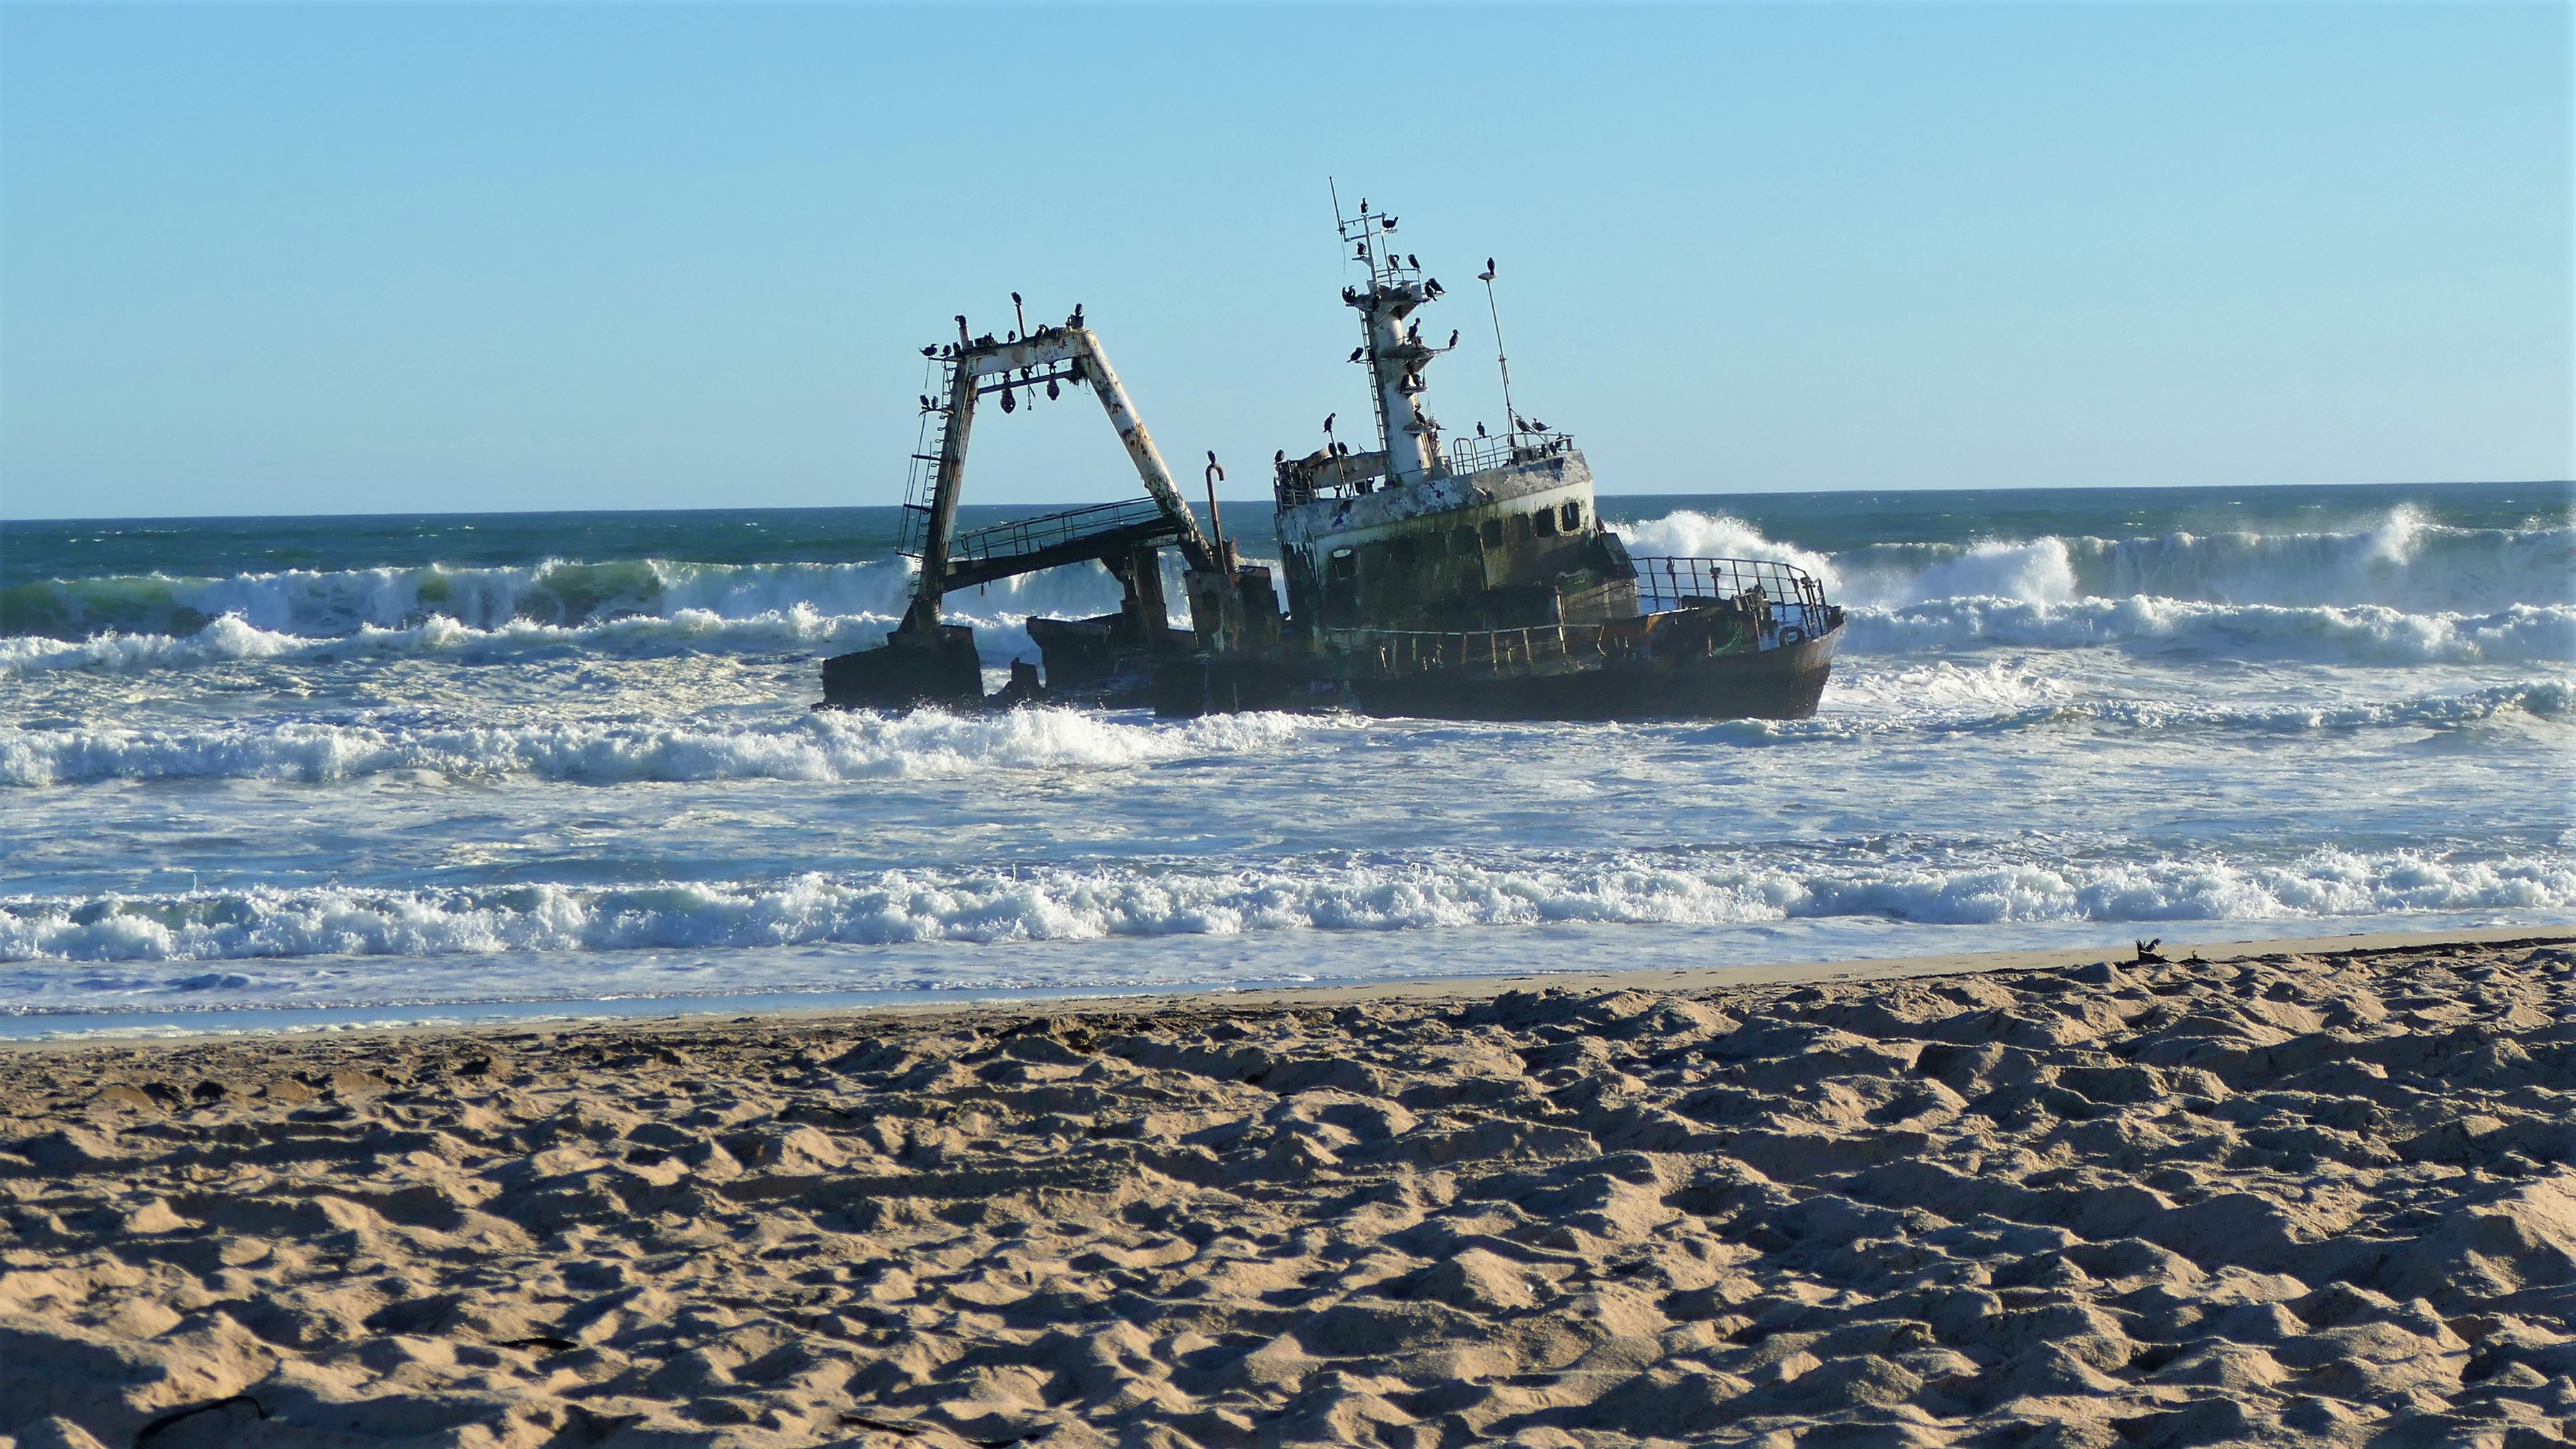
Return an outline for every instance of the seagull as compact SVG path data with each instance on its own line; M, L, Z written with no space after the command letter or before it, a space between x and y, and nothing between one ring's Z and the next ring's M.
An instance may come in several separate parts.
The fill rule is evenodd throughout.
M937 347L934 345L930 346L926 346L921 350L924 357L932 357L936 355L937 351Z
M1453 349L1458 344L1460 333L1458 330L1454 329L1447 343L1447 347Z
M1497 276L1497 269L1494 259L1489 257L1484 272L1479 275L1479 280L1490 283Z
M1488 436L1487 430L1485 424L1480 421L1476 425L1476 433L1479 438L1484 438Z
M1529 431L1543 433L1548 430L1544 423L1534 420L1526 420Z
M1417 257L1412 254L1407 254L1406 261L1409 267L1419 270L1420 266Z
M1366 243L1355 244L1355 259L1366 260L1368 255Z
M1436 278L1428 280L1425 286L1425 293L1427 297L1435 299L1444 294L1445 290Z
M1328 414L1323 423L1323 429L1329 437L1333 432L1337 411Z
M1353 363L1359 362L1362 358L1366 349L1362 347L1354 349L1348 360Z

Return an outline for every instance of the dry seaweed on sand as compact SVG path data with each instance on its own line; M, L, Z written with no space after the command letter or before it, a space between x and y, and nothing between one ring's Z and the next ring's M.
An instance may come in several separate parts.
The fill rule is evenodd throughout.
M2549 1443L2576 1436L2576 1064L2568 1017L2576 951L2533 942L1652 995L1517 991L1491 999L848 1020L23 1050L0 1061L0 1429L22 1445L1377 1444L1918 1443L1922 1444Z

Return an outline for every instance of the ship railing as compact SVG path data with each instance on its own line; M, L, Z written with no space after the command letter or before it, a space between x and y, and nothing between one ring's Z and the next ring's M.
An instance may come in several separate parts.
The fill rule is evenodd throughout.
M1785 621L1801 626L1810 637L1823 631L1829 613L1822 584L1805 571L1778 561L1717 558L1637 557L1633 559L1641 609L1653 613L1733 600L1757 591L1776 614L1795 614L1796 618Z
M1164 511L1154 499L1123 500L1002 522L955 535L948 554L952 565L1032 555L1088 537L1113 531L1145 527L1165 521Z
M1515 675L1578 668L1627 653L1626 644L1602 626L1558 624L1485 631L1414 631L1367 629L1325 630L1326 645L1358 666L1383 678L1446 670L1458 670Z
M1448 471L1455 476L1560 456L1573 447L1571 434L1518 431L1499 435L1475 437L1451 437L1444 442L1442 452Z

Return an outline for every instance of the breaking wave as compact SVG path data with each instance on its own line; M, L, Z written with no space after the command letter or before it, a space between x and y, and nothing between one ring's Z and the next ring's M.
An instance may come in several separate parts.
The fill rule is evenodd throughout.
M2576 906L2576 859L2324 852L2282 865L2211 859L2077 862L2031 859L1957 866L1823 859L1794 873L1769 858L1628 853L1528 861L1445 858L1368 862L1309 860L1230 869L1176 862L986 871L900 870L857 879L811 874L766 884L677 883L611 888L542 884L479 890L262 889L76 900L28 897L0 900L0 961L204 961L363 955L433 956L500 952L1014 942L1284 931L1382 931L1550 924L1712 925L1848 916L1943 924L2293 919Z
M2576 660L2576 605L2514 606L2486 615L2410 614L2383 606L2317 607L2212 604L2145 597L2042 602L1973 595L1898 607L1854 606L1847 655L1892 656L1931 650L2109 648L2141 655L2188 655L2354 665L2446 663L2564 663ZM219 617L189 635L105 634L75 641L36 636L0 638L0 675L29 675L58 670L145 671L267 660L315 662L417 656L483 662L592 654L631 658L710 654L820 654L875 647L897 620L894 614L827 615L803 605L737 619L693 608L669 617L637 616L575 627L518 620L486 630L440 616L399 628L364 625L348 635L307 636L263 629L236 616ZM976 626L978 648L988 668L1035 655L1022 612L974 613L959 609L950 616Z
M400 772L429 772L460 780L523 778L584 784L765 779L816 782L950 777L997 771L1101 769L1211 757L1277 754L1302 732L1325 727L1308 717L1274 714L1221 715L1183 721L1127 720L1074 709L1042 708L987 714L835 712L751 721L614 719L479 725L366 713L347 720L218 723L189 729L0 727L0 786L39 787L111 780L244 779L326 783ZM2059 681L1999 666L1973 670L1942 664L1839 678L1827 712L1808 721L1629 727L1633 731L1721 745L1826 741L1857 736L1997 734L2055 727L2086 727L2135 732L2190 730L2285 733L2383 728L2458 729L2500 721L2576 723L2576 686L2544 680L2455 692L2326 704L2218 704L2149 699L2078 699Z
M2210 604L2316 608L2380 608L2415 613L2487 614L2514 607L2576 604L2576 527L2462 528L2429 523L2414 509L2399 506L2374 528L2343 532L2173 534L2150 538L2110 539L2087 536L1968 542L1879 543L1828 555L1780 544L1733 517L1686 511L1619 527L1633 553L1778 558L1818 575L1841 603L1886 609L1955 598L1997 598L2036 604L2143 597Z
M328 782L391 772L425 770L460 778L519 776L586 783L744 779L823 781L951 776L996 770L1100 768L1276 750L1307 724L1278 714L1221 715L1186 721L1130 723L1076 710L1049 708L960 716L929 709L890 716L864 712L805 714L790 720L732 724L569 721L514 725L418 725L376 720L223 725L186 730L86 729L50 730L0 729L0 785L35 786L113 779L238 778Z
M1855 607L1847 647L1856 652L1888 654L2001 646L2044 650L2115 648L2134 654L2187 654L2328 664L2553 663L2576 661L2576 605L2513 605L2488 615L2410 614L2385 606L2325 606L2227 605L2140 596L2045 602L1988 596L1949 599L1892 608Z
M1948 598L1991 597L2038 603L2139 596L2218 604L2294 607L2383 607L2414 613L2491 613L2511 606L2576 604L2576 527L2463 528L2434 524L2402 506L2371 529L2345 532L2189 534L2119 540L2085 536L1971 542L1879 543L1827 555L1776 541L1732 516L1686 511L1617 526L1634 554L1781 558L1822 577L1844 603L1889 608ZM265 632L324 638L417 627L439 618L487 632L528 624L576 628L635 617L746 620L804 612L824 617L892 618L904 608L914 565L892 558L848 563L705 564L651 559L612 562L550 561L524 567L425 567L264 573L200 579L151 575L26 581L0 589L0 634L79 640L102 634L186 637L227 616ZM1104 569L1084 564L993 584L953 598L959 615L994 619L1110 612L1121 595Z
M2576 723L2576 686L2557 680L2527 681L2470 690L2324 703L2224 703L2156 698L2077 698L2063 682L1998 665L1975 671L1945 663L1893 671L1855 671L1829 685L1827 709L1811 720L1789 722L1739 721L1709 728L1735 735L1784 739L1912 732L1935 734L1995 733L2068 725L2086 725L2133 731L2209 730L2267 734L2374 729L2453 729L2498 722Z
M75 641L132 636L188 637L226 619L261 633L320 639L403 632L445 623L490 634L538 626L570 630L629 620L701 618L740 622L797 617L891 621L908 603L916 570L909 559L853 563L703 564L649 560L596 563L552 561L529 567L448 568L443 566L239 575L221 580L130 576L25 582L0 590L0 634ZM1105 570L1087 563L1003 581L951 595L951 613L997 622L1039 614L1092 616L1117 609L1122 591Z

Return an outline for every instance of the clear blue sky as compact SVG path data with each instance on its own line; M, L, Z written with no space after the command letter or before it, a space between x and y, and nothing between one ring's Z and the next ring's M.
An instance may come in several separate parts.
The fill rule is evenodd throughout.
M1325 412L1367 417L1324 178L1401 215L1405 241L1454 291L1425 330L1465 344L1433 371L1433 406L1454 429L1499 417L1477 269L1502 259L1504 323L1524 410L1578 435L1606 492L2566 478L2571 463L2571 10L2567 5L2065 5L1643 7L23 6L0 8L0 515L33 516L887 503L899 499L927 344L961 311L999 332L1014 288L1050 319L1082 301L1179 471L1215 447L1254 497L1274 448L1311 448ZM1102 499L1135 491L1098 414L1065 403L978 426L971 499Z

